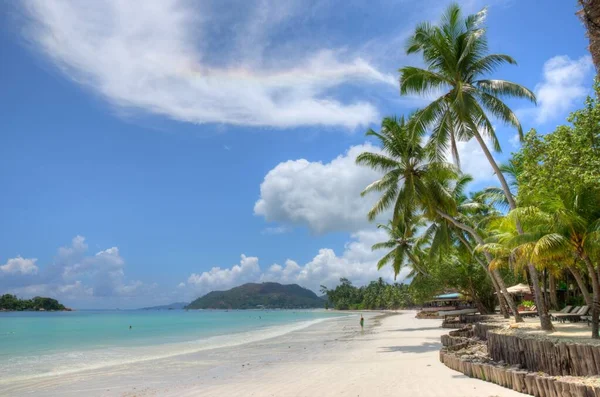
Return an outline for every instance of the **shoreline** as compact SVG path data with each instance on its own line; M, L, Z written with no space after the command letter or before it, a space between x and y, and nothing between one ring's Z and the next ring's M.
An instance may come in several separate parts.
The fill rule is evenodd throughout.
M513 397L522 395L485 382L469 378L449 369L439 362L440 336L447 331L439 327L441 320L417 320L413 311L402 311L395 313L362 311L366 316L365 330L361 331L355 316L346 316L312 325L277 337L230 347L218 348L130 365L120 365L66 375L0 385L0 395L77 396L83 394L90 396L220 396L295 396L436 396L457 397L500 396Z

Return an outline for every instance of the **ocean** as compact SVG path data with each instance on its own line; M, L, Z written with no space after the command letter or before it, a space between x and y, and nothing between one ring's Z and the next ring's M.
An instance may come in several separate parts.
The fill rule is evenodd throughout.
M31 312L0 313L0 384L25 379L64 374L122 364L128 364L173 356L221 347L229 347L276 337L333 318L346 315L322 310L251 310L247 311L177 310L125 310L117 311Z

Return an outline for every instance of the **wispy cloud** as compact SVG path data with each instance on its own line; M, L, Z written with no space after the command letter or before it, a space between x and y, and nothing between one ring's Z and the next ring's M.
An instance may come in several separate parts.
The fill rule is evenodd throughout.
M521 109L518 113L526 117L532 117L538 124L564 117L567 112L574 109L578 102L582 101L590 92L592 77L593 64L590 56L584 56L578 59L574 60L564 55L551 58L543 65L543 80L535 88L538 104L536 108Z
M278 226L276 227L268 227L264 229L261 233L261 234L268 235L275 235L287 233L290 229L290 228L283 226Z
M30 18L26 30L29 39L71 79L89 88L120 110L138 110L166 116L175 120L194 123L224 123L253 126L291 127L305 125L337 125L352 128L376 121L379 114L372 104L358 100L347 103L331 94L330 90L351 82L376 83L394 86L395 78L381 72L360 56L354 56L346 51L322 48L264 54L270 42L270 28L283 22L295 11L294 2L261 2L253 9L240 5L250 15L238 15L241 19L225 37L219 37L214 26L222 21L211 4L170 0L136 2L115 0L99 0L91 3L74 0L32 0L24 2Z

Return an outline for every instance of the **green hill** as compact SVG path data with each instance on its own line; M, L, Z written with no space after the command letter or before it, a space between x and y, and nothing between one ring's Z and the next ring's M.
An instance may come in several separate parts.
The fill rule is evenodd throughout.
M13 295L9 294L0 295L0 311L61 311L70 310L58 302L57 300L45 297L35 297L31 299L20 299Z
M265 283L248 283L231 289L226 291L213 291L197 299L188 305L185 309L254 309L263 307L268 308L296 309L301 308L322 308L324 305L324 300L320 299L315 293L296 284L286 285L270 282Z

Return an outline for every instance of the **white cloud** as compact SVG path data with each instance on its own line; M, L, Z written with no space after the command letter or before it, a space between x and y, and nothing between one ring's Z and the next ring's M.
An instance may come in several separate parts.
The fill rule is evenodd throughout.
M188 285L192 285L195 292L204 293L213 290L223 288L229 288L238 284L255 280L260 273L260 269L257 257L249 257L241 255L240 263L228 268L213 267L210 271L203 272L199 274L194 273L189 276L187 281Z
M124 270L126 261L121 257L118 247L113 247L100 251L93 255L87 254L88 247L83 236L75 236L68 247L59 247L54 263L40 270L36 264L37 259L27 259L20 257L9 259L6 265L0 266L0 274L12 274L12 277L0 277L0 287L8 292L26 296L45 295L60 299L70 299L96 297L128 297L146 293L154 289L157 285L148 285L138 280L127 282Z
M312 260L302 265L288 258L283 266L275 263L262 272L256 257L247 257L243 255L240 264L226 269L216 267L209 271L198 274L192 274L188 279L185 288L180 284L180 288L185 290L188 297L196 297L212 290L227 289L248 282L262 282L271 281L286 284L295 283L318 292L321 284L331 288L338 284L340 278L345 277L357 285L363 285L380 277L388 281L393 281L393 271L389 267L378 272L376 263L386 253L382 251L372 252L371 246L376 243L387 239L385 232L377 229L370 229L357 232L351 235L351 240L345 247L343 252L339 257L332 249L326 248L320 249ZM410 270L405 268L398 277L398 281L402 281Z
M254 209L255 215L263 216L267 222L277 222L287 225L307 226L312 232L319 234L334 231L343 231L354 232L368 227L367 214L380 196L374 193L361 198L360 193L368 185L381 177L380 173L367 167L355 165L355 159L359 154L366 151L378 153L382 151L377 146L366 144L350 147L347 152L328 163L312 162L305 159L291 160L280 163L267 173L260 187L260 197L255 204ZM463 172L470 174L479 182L495 180L495 175L483 151L475 139L465 142L457 142ZM390 214L386 212L379 217L380 222L389 218ZM490 142L486 138L486 142L490 147ZM448 153L448 162L452 158Z
M520 138L518 133L516 134L514 134L509 140L510 145L514 148L517 149L520 147L521 143Z
M519 113L527 115L532 115L537 123L544 123L550 120L564 117L567 112L571 110L589 94L591 90L593 64L590 56L583 56L577 60L573 60L564 54L563 56L556 56L546 61L543 67L543 81L538 84L535 88L538 104L537 108L531 108L520 111Z
M0 273L11 274L33 275L38 273L39 268L36 264L37 258L25 258L18 256L15 258L8 259L6 264L0 266Z
M361 57L349 55L342 50L314 49L304 51L299 46L293 51L266 54L270 29L280 24L294 12L294 6L265 2L240 17L231 33L233 38L214 33L218 23L227 23L216 18L227 18L213 11L210 3L187 2L175 0L145 1L142 6L137 2L113 0L99 0L91 3L74 0L32 0L25 3L29 18L26 30L29 39L69 78L91 89L120 110L140 110L169 117L175 120L194 123L225 123L241 125L287 127L306 125L337 125L352 128L377 121L378 113L373 105L362 101L346 103L332 96L330 90L351 82L381 83L394 87L397 83L394 77L382 73ZM228 49L220 52L213 48Z
M254 214L264 216L268 222L279 222L287 224L308 226L314 233L322 233L332 231L357 231L368 225L367 213L377 200L376 195L360 196L360 192L369 184L381 177L381 174L366 167L355 165L355 158L364 151L381 152L379 148L367 143L351 147L344 155L340 155L329 163L313 162L304 159L287 161L279 164L267 173L260 187L260 197L254 207Z
M62 296L70 298L74 298L82 296L93 296L93 289L84 285L80 280L78 280L71 284L66 284L58 286L56 289L60 296Z
M283 226L279 226L275 227L268 227L264 229L261 233L267 235L274 235L287 233L287 232L291 230L287 227Z
M478 142L474 138L466 142L457 142L457 146L460 159L462 172L470 175L474 178L475 182L490 181L496 179L493 170L482 149ZM486 138L483 138L486 144L491 151L491 142ZM448 155L448 161L452 161L450 155Z

